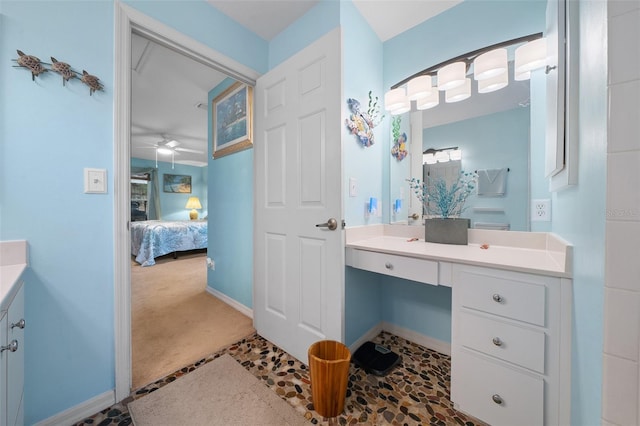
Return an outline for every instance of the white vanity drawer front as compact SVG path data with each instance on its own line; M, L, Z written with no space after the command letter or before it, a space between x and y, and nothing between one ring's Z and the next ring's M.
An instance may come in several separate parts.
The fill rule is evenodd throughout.
M488 318L466 312L462 312L460 316L460 343L464 346L538 372L544 374L545 338L545 332Z
M433 285L438 285L438 262L428 260L388 254L363 250L358 250L354 249L349 252L347 264L353 267L383 274Z
M456 285L460 285L460 296L462 306L545 327L545 296L546 288L544 283L533 282L533 276L524 274L493 271L489 273L482 269L469 268L461 270L458 277L459 281ZM532 280L527 280L529 276Z
M543 425L544 407L544 379L518 371L500 363L487 360L461 350L453 361L451 398L458 405L459 409L495 426L534 425Z

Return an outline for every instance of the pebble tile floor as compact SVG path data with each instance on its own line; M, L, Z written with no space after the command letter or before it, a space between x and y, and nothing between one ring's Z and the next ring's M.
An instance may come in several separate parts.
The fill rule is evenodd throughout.
M254 334L168 376L133 392L130 397L121 402L79 422L75 426L115 425L124 426L132 424L126 404L150 393L224 354L228 353L291 405L312 424L326 425L330 424L347 425L361 424L380 425L457 425L473 426L485 424L454 409L450 399L450 357L423 347L414 343L383 331L372 341L390 348L401 356L402 362L385 376L379 377L368 373L351 363L350 374L344 412L341 416L331 419L322 418L313 409L308 367L292 357L275 345L258 335ZM185 419L184 426L190 422Z

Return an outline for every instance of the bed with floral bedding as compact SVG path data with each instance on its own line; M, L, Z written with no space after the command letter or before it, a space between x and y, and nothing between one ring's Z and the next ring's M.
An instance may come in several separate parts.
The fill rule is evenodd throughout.
M168 254L192 250L207 248L208 239L207 230L207 221L194 220L182 221L169 221L152 220L131 222L131 252L137 263L143 266L151 266L155 264L155 258Z

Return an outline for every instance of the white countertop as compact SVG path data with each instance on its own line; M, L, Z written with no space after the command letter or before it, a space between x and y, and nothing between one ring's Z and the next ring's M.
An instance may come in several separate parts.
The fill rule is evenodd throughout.
M8 306L13 299L17 291L21 276L28 266L27 242L23 240L17 241L6 241L0 242L0 311L6 310Z
M475 265L557 277L572 277L572 246L552 233L538 233L484 230L469 230L469 245L459 245L428 243L424 242L424 228L419 226L387 225L375 225L347 229L346 247L356 249L434 260ZM418 237L416 242L409 239ZM484 244L487 248L481 248Z

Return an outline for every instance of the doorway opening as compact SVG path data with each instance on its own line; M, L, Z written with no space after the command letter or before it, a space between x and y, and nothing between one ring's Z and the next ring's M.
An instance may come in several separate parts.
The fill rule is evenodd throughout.
M126 5L117 2L115 15L116 29L115 55L116 59L114 95L114 152L115 165L114 190L115 207L114 266L115 293L114 302L115 342L115 400L119 401L129 396L132 384L131 317L131 261L130 216L131 194L130 182L131 168L132 80L131 76L132 62L132 38L134 34L143 36L165 47L185 55L191 59L226 74L234 79L253 85L258 75L252 70L163 24Z

